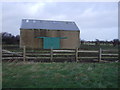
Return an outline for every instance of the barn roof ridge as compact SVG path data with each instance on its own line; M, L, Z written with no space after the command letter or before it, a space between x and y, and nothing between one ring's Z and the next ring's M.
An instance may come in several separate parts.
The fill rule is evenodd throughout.
M65 21L61 20L60 21L56 20L44 20L32 19L23 19L21 20L25 20L38 21L46 21L50 22L48 21L53 22L69 22L73 23L75 21L67 21L63 20Z
M62 21L48 20L43 20L29 19L22 19L22 23L20 29L41 29L56 30L68 30L75 31L79 31L79 29L75 23L74 21Z

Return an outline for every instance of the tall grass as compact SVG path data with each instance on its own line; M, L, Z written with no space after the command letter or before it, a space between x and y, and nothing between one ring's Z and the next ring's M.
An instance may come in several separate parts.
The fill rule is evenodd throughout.
M19 62L15 63L15 62L10 63L6 62L3 62L3 68L2 66L3 72L3 88L117 88L118 86L118 64L116 63L67 63L69 62L61 63L43 63L25 62Z

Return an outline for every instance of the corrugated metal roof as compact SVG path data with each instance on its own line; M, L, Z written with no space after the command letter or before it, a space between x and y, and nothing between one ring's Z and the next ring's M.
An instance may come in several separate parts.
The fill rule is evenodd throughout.
M20 28L23 29L42 29L55 30L73 30L78 31L79 29L75 23L75 22L60 21L56 21L46 20L40 20L26 19L22 19L22 23Z

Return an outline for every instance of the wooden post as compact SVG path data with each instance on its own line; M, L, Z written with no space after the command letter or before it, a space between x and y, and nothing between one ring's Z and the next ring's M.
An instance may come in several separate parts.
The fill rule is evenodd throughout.
M78 61L78 48L76 48L75 53L75 57L77 63Z
M53 59L53 49L51 47L50 56L50 60L52 63Z
M24 45L23 50L23 61L25 61L26 57L26 47Z
M98 60L100 63L101 59L102 49L100 47L99 52L99 60Z

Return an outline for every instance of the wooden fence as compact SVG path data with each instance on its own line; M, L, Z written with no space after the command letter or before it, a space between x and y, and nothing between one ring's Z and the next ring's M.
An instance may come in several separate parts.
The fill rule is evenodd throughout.
M3 61L8 60L16 60L31 61L31 60L45 62L55 62L53 61L57 62L55 61L59 62L66 61L83 62L91 62L95 61L93 62L109 61L117 61L118 59L118 50L102 50L101 48L98 50L79 50L78 48L76 49L58 49L60 50L56 49L35 49L37 50L33 49L35 50L30 49L26 49L25 46L22 50L21 49L19 53L18 51L16 52L12 52L5 50L3 50L2 57L2 59Z

